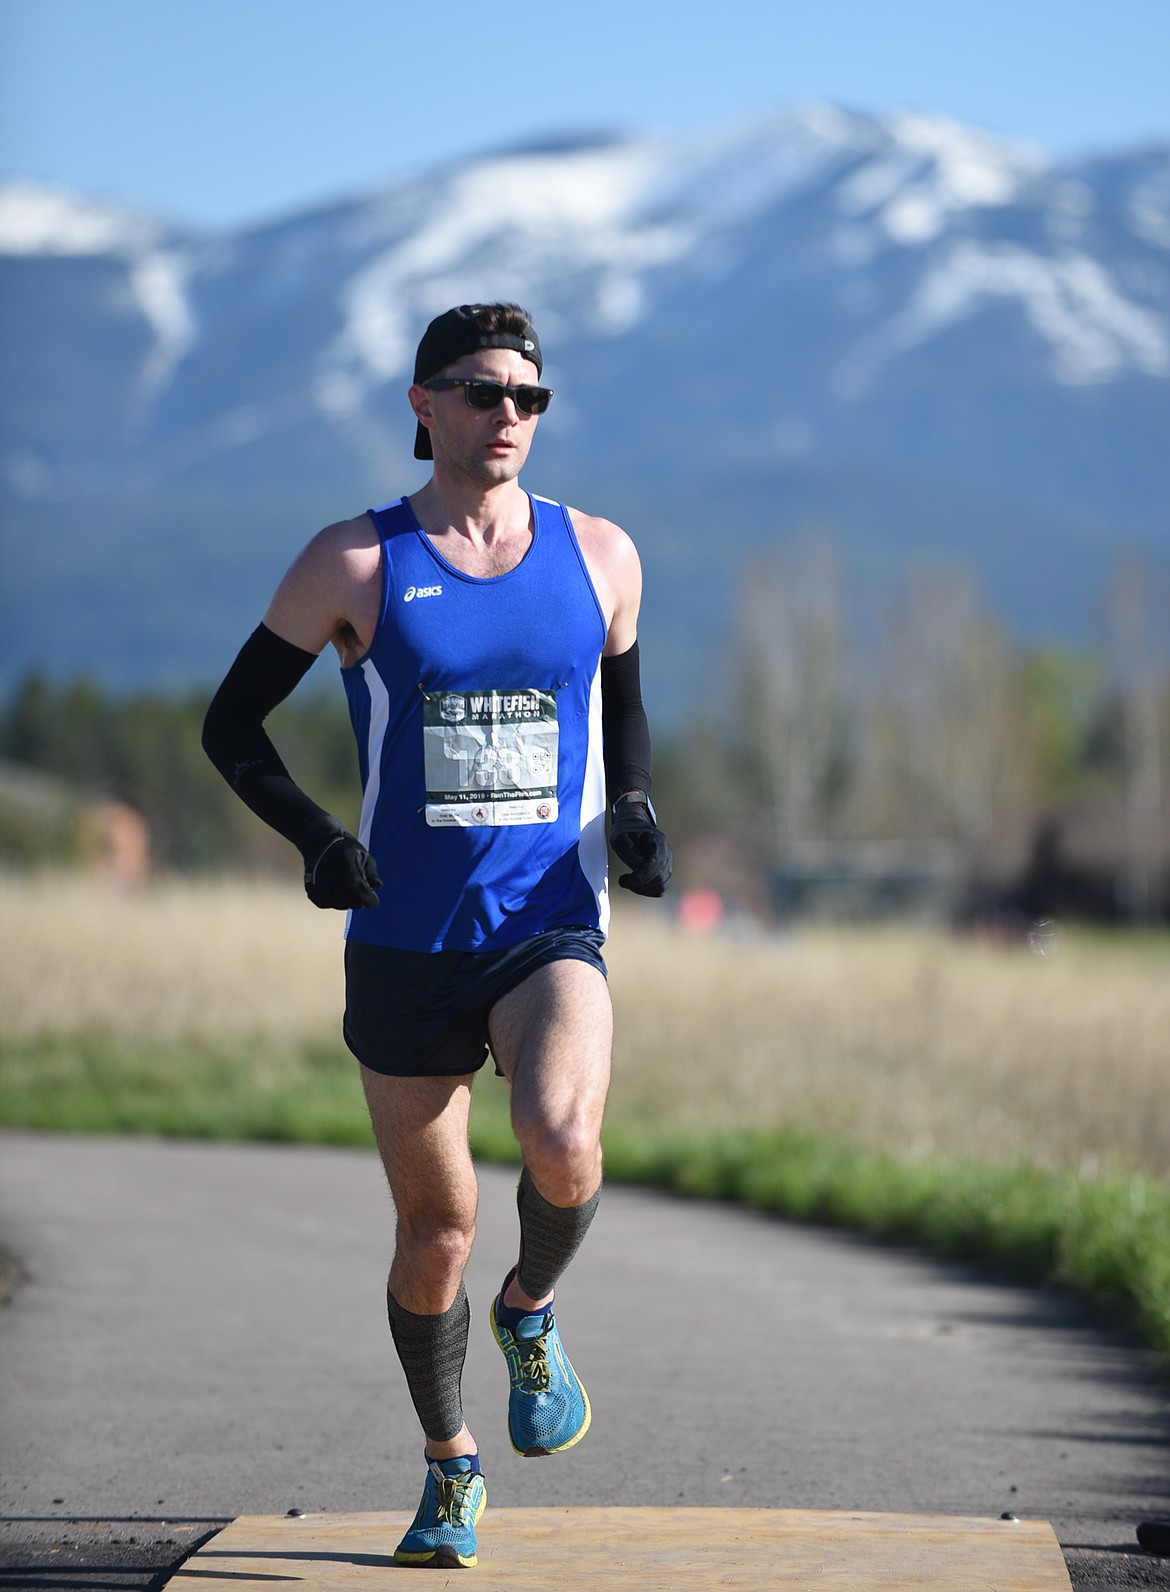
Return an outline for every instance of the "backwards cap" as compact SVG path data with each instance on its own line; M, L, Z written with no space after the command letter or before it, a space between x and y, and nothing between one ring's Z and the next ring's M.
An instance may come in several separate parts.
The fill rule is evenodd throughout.
M414 370L414 384L422 384L447 366L466 355L485 348L508 348L519 352L536 365L538 377L542 370L542 357L538 337L529 321L521 334L504 331L485 332L477 323L479 315L494 306L475 304L453 307L430 322L418 346ZM417 427L414 454L417 459L433 459L429 432L421 423Z

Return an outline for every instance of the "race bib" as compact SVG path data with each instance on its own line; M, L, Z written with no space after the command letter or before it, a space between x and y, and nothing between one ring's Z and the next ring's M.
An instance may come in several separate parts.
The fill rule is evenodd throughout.
M426 823L434 827L461 826L489 827L554 823L558 817L557 786L559 733L555 692L538 690L488 691L476 692L439 692L423 696L423 723Z

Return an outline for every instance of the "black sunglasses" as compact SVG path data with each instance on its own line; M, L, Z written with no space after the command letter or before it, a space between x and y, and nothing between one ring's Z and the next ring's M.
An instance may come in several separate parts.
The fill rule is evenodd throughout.
M449 378L437 378L422 383L429 390L438 391L463 388L467 402L473 409L489 411L495 408L506 398L510 398L519 412L530 416L545 413L554 389L533 385L509 386L489 380Z

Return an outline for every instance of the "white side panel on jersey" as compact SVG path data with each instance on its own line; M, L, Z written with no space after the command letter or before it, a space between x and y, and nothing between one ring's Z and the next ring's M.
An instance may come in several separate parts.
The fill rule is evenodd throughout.
M366 748L368 776L362 804L358 837L363 845L369 849L373 819L380 795L382 754L389 721L390 705L389 694L372 661L368 658L360 665L370 699L370 715Z
M606 834L606 798L602 728L601 674L599 664L590 688L587 753L582 792L579 852L580 865L597 898L600 928L603 934L608 932L610 909L608 889L608 852Z
M389 720L390 700L385 685L371 660L367 658L360 666L370 701L370 708L366 750L368 775L361 808L358 839L369 850L373 819L380 793L383 748ZM347 936L352 915L352 910L346 917L346 932Z

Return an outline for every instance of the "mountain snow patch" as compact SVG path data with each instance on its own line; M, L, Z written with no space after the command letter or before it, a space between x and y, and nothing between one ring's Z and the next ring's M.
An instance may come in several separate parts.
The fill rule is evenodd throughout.
M880 369L892 359L991 304L1016 301L1035 332L1049 345L1054 379L1068 385L1089 385L1115 379L1130 368L1152 376L1170 376L1170 340L1158 315L1125 298L1098 262L1080 253L1046 259L1015 245L991 245L964 240L927 271L908 307L876 330L837 372L836 386L843 397L857 398L869 389Z
M176 367L196 340L196 326L186 290L190 262L184 255L156 249L140 257L131 270L131 285L138 305L154 335L154 343L146 358L140 376L141 397L148 401L156 398L170 380Z
M0 186L0 254L24 256L48 255L67 256L132 256L153 245L161 229L157 223L123 207L83 197L69 190L30 182L16 182Z
M870 215L894 244L913 245L927 242L943 233L954 216L971 209L1003 207L1016 201L1023 190L1046 167L1042 158L1032 152L938 118L904 115L889 118L883 125L889 136L884 146L839 185L836 197L838 209L850 216Z

